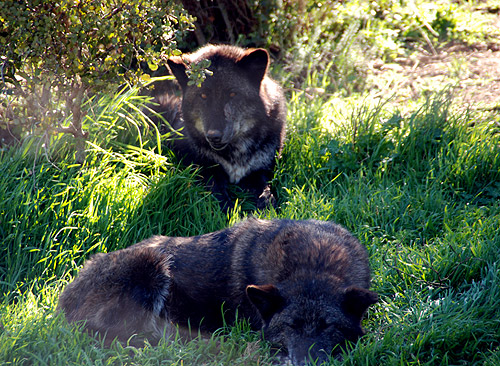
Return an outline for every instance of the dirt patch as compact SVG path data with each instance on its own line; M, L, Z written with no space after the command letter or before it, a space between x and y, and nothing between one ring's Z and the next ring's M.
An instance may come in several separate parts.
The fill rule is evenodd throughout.
M385 94L395 94L398 104L418 99L427 93L443 90L446 86L450 86L456 102L474 109L500 109L500 45L496 44L489 45L452 45L444 48L431 55L422 54L405 59L398 59L393 63L385 63L380 60L376 60L370 63L368 77L372 78L374 88Z

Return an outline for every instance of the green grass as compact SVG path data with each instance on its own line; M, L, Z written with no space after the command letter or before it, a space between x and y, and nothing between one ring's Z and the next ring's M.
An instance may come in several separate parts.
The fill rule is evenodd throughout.
M500 359L500 233L500 127L486 116L454 111L444 93L423 102L411 115L403 116L387 104L359 101L344 110L333 110L335 98L309 100L302 91L290 94L289 136L273 182L279 202L279 209L255 214L244 198L229 217L221 213L217 203L196 180L196 169L179 167L168 151L158 154L159 139L154 129L134 128L142 123L139 108L144 101L129 90L115 96L93 101L92 127L95 138L89 143L86 161L82 166L75 165L68 140L55 144L46 156L36 141L25 147L0 153L0 288L4 295L0 311L0 364L14 365L272 365L273 353L244 323L226 329L208 339L185 342L178 340L138 349L117 344L108 350L55 313L58 295L92 253L117 250L155 234L172 235L195 235L223 228L249 214L267 218L319 219L336 221L351 230L369 250L373 274L373 289L379 293L382 300L370 309L364 324L368 334L343 357L346 365L418 365L497 364Z
M19 148L0 149L0 317L0 365L272 365L274 351L242 322L222 330L209 339L177 340L139 349L119 344L106 348L55 312L58 295L92 253L114 251L154 235L188 236L214 231L230 225L250 214L264 218L318 219L336 221L351 230L368 249L373 273L372 289L380 294L380 302L369 309L364 325L367 333L341 361L331 361L335 365L500 365L500 128L497 115L454 108L446 91L399 107L396 101L357 96L367 82L360 72L369 57L389 59L431 46L437 48L449 41L488 42L498 33L491 32L490 11L498 2L416 2L417 8L396 1L328 3L311 6L281 65L273 65L280 81L288 88L289 125L287 142L272 181L280 208L257 213L241 192L233 192L240 200L230 215L222 214L216 201L198 181L196 168L179 166L170 151L161 148L164 138L141 112L145 101L135 90L124 89L114 95L95 97L85 105L87 112L86 128L90 133L84 165L74 164L73 142L68 136L53 138L50 147L45 146L48 137L29 137ZM336 13L335 19L321 15Z

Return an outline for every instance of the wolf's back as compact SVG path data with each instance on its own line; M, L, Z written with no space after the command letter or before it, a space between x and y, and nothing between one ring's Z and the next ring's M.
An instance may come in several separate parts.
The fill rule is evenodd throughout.
M370 283L370 272L367 251L348 230L332 222L312 220L267 220L249 219L234 227L233 233L235 245L233 253L233 276L241 282L241 287L251 284L279 283L296 271L307 272L314 274L322 273L338 277L342 286L357 286L369 289Z

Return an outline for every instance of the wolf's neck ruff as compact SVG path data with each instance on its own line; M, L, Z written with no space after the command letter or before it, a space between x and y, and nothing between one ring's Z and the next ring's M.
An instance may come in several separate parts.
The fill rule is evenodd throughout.
M240 180L249 174L250 172L255 171L264 167L271 167L274 162L274 150L272 146L269 146L255 152L251 152L242 144L243 146L237 144L230 155L219 154L218 152L210 149L200 149L200 152L209 158L221 165L229 178L229 182L233 184L238 184ZM231 145L225 148L233 147Z

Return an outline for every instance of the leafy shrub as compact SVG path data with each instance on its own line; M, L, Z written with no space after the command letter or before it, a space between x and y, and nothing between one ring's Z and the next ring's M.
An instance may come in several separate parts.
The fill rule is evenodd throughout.
M83 148L81 140L87 137L87 133L82 129L83 105L86 99L98 92L111 91L124 82L136 84L142 75L137 63L145 62L153 69L157 68L162 55L167 56L177 52L177 43L191 27L192 20L176 2L168 0L138 1L127 0L113 1L84 0L80 1L65 0L56 2L48 0L5 0L0 3L0 66L2 85L0 92L7 98L2 98L1 107L7 123L17 125L17 134L37 133L49 136L54 133L70 133L80 140L79 150Z

